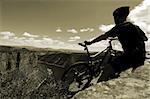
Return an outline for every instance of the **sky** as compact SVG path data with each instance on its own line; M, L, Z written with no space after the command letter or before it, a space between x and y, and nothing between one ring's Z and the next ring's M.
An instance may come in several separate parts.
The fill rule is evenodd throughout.
M149 18L150 14L148 14L150 10L150 0L0 0L0 45L10 45L27 46L31 46L44 48L65 49L82 49L77 44L78 42L82 42L85 40L89 40L94 38L109 30L113 25L113 21L112 12L117 8L121 6L130 6L131 13L128 18L130 20L136 24L140 25L141 28L145 31L147 35L150 30L150 25ZM103 48L107 46L107 42L103 41L92 46L91 45L91 50L100 50L96 47Z

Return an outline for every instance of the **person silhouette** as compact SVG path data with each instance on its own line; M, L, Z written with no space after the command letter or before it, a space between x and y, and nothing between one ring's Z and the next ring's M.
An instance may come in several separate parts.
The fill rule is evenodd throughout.
M112 29L107 32L106 33L99 36L93 40L91 41L86 41L84 42L88 45L94 44L92 43L98 42L102 40L106 40L109 37L117 37L122 46L123 50L123 54L117 57L111 62L107 64L104 68L102 75L99 77L98 82L102 81L106 81L117 74L119 75L121 72L127 69L132 67L134 71L137 67L138 67L144 64L145 59L145 55L146 51L145 50L145 42L143 42L148 40L148 39L145 35L145 34L138 26L126 21L127 17L129 14L129 6L124 6L116 9L113 13L115 25Z

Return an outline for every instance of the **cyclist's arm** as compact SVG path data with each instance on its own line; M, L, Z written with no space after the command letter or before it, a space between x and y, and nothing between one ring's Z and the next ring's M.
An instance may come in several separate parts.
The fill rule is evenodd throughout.
M109 37L105 34L104 34L102 35L101 35L93 40L92 39L91 44L97 42L102 41L100 40L105 40Z
M112 29L105 33L106 34L101 35L90 42L91 44L97 42L102 41L100 40L105 40L109 37L116 37L117 33L117 29L116 28L118 27L113 27Z

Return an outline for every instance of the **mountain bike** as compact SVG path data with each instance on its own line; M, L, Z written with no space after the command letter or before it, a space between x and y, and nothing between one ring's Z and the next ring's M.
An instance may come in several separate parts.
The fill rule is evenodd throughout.
M112 45L112 41L117 39L111 38L107 39L109 40L109 44L107 48L102 51L97 53L93 55L90 54L92 53L90 53L88 48L85 42L83 43L79 43L80 46L84 47L85 52L86 50L87 56L87 60L85 63L84 61L78 62L75 63L70 66L69 67L69 68L65 70L64 74L62 75L62 79L61 79L68 87L68 91L72 93L76 93L82 90L83 90L89 86L91 82L94 77L97 77L102 73L104 66L112 60L118 55L119 51L115 50L113 50Z

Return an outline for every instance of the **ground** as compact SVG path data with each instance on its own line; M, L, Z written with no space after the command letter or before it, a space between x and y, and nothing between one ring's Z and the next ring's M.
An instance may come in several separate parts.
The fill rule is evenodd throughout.
M138 68L132 73L131 70L133 69L130 69L120 74L122 75L118 78L110 80L106 82L102 82L95 84L94 85L90 87L85 90L78 93L72 98L75 99L149 99L150 97L150 61L148 60L147 60L144 65Z

